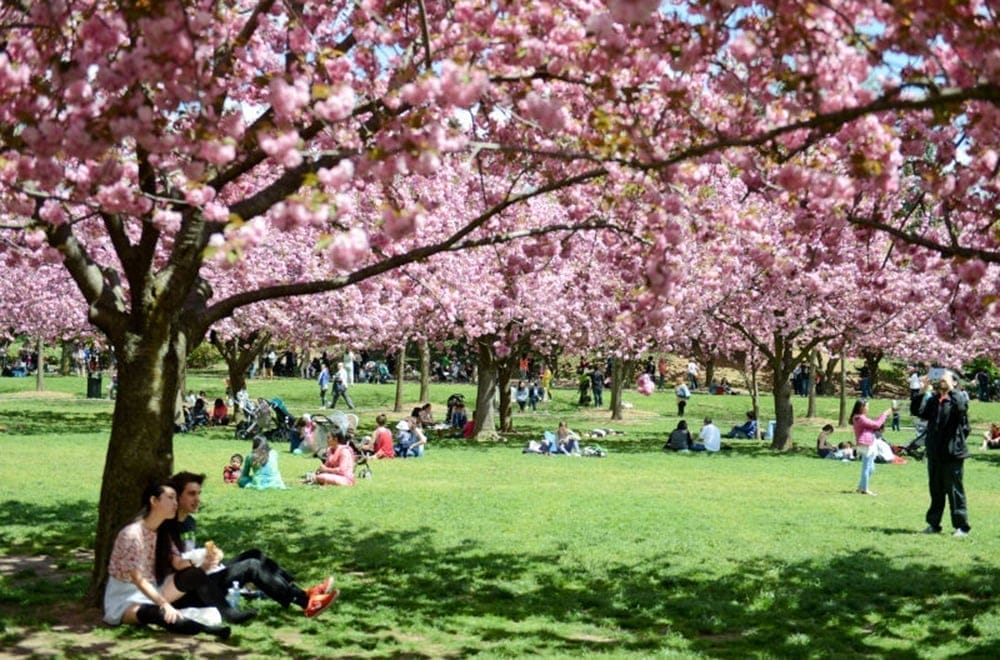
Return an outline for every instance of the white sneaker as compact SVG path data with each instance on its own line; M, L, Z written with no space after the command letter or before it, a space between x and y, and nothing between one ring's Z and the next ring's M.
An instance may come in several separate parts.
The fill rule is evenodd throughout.
M954 531L953 536L956 537L965 537L969 535L971 533L967 530L966 530L959 528Z

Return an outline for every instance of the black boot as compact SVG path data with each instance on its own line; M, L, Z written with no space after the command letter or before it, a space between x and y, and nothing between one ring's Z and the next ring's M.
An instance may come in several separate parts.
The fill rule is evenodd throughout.
M182 617L173 623L167 623L161 610L155 605L143 605L137 611L136 616L141 623L157 625L177 634L194 635L202 632L213 635L224 641L230 637L231 629L227 626L209 626L188 618Z

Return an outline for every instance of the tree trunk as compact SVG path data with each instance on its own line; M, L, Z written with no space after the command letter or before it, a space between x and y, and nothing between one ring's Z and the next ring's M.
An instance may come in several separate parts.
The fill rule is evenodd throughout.
M255 330L245 336L237 336L224 341L215 332L211 332L209 336L210 341L226 362L229 386L229 393L236 401L236 394L246 387L246 375L250 366L257 357L271 341L271 334L266 331ZM232 415L234 424L241 422L244 416L241 407L233 405Z
M477 381L477 396L473 418L474 422L473 439L492 441L498 439L493 405L497 390L497 372L496 359L492 343L493 338L489 337L478 340Z
M72 342L65 340L61 341L61 350L59 372L61 376L71 376L74 363L73 351L74 349Z
M404 385L405 361L406 345L404 344L397 352L396 358L395 371L396 383L394 405L393 411L396 413L402 412L403 409L404 395L403 389Z
M865 364L868 368L870 373L870 380L871 390L873 394L877 395L880 383L879 368L880 361L884 356L884 352L879 349L864 348L862 352Z
M774 380L773 391L775 422L774 433L770 449L781 451L792 449L792 436L791 429L794 422L794 414L792 402L792 395L791 376L797 364L794 355L794 345L789 339L775 332L773 357L769 361ZM760 419L757 426L760 428Z
M705 370L704 384L707 390L711 384L715 382L715 378L714 374L715 368L715 358L713 354L703 357ZM713 392L709 391L709 395Z
M512 401L510 384L513 376L513 365L515 364L514 351L505 358L495 360L496 368L497 388L499 396L499 415L500 433L506 433L513 431L512 410Z
M814 418L816 415L816 383L815 374L819 373L821 362L818 350L810 353L808 387L808 400L806 418Z
M419 402L428 402L430 399L430 391L429 391L431 371L430 348L429 343L426 339L422 339L419 344L420 358L420 387Z
M836 372L837 365L841 362L840 358L835 358L831 356L826 365L823 375L824 390L823 390L822 394L827 395L832 395L834 392L834 379ZM843 383L838 383L839 388L843 390Z
M839 410L839 417L838 426L842 427L846 425L847 413L847 397L846 370L846 358L845 347L841 346L839 361L841 366L840 375Z
M99 603L107 575L108 561L118 530L140 511L142 490L152 482L169 478L173 468L173 439L176 395L181 381L188 348L186 338L181 334L156 333L148 330L141 335L127 335L124 344L115 346L119 369L119 391L115 403L112 426L102 480L90 598Z
M611 395L610 399L611 417L612 420L619 421L623 419L622 408L622 397L625 383L634 371L635 361L626 361L620 358L613 358L611 370Z
M45 391L44 371L45 367L45 361L43 352L44 344L40 338L36 338L36 352L37 356L36 367L36 391L41 392Z

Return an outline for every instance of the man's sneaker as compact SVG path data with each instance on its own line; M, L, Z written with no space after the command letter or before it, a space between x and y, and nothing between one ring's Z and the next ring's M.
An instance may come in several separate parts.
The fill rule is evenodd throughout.
M970 534L969 530L959 528L954 531L953 536L956 537L965 537L969 535Z
M339 594L339 590L334 590L327 594L318 594L310 597L307 605L304 609L305 615L310 618L314 617L324 610L336 599Z
M316 595L323 595L331 592L333 585L333 576L328 576L323 582L304 591L310 597Z
M932 526L928 526L921 532L924 534L936 534L942 532L941 528L936 527Z

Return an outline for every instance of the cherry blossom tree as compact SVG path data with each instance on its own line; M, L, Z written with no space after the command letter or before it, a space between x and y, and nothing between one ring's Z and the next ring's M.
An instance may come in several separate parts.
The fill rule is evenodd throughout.
M11 239L2 250L29 249L42 261L63 264L83 296L91 323L106 335L123 367L104 476L96 543L95 591L102 581L113 532L130 514L145 480L171 471L173 405L187 354L213 325L245 306L276 298L338 290L435 254L555 228L551 222L526 228L510 209L558 190L568 224L587 224L597 200L640 194L649 208L672 213L678 191L696 185L720 161L740 175L748 189L771 199L802 233L849 223L892 235L897 243L954 257L959 278L978 279L997 258L995 233L983 224L996 213L998 33L989 3L873 3L850 0L808 5L770 0L744 7L729 0L664 5L648 0L571 0L530 3L480 0L258 1L128 3L65 0L45 3L10 2L0 12L5 44L0 56L0 204ZM306 226L325 233L331 269L325 278L284 281L218 298L202 269L207 259L233 263L275 234ZM403 181L417 175L453 181L456 172L470 186L489 178L458 217L445 217L432 202L399 193ZM906 199L926 210L913 225L897 227L900 174L924 157L928 177L919 177ZM660 249L632 264L657 291L674 276ZM955 312L975 319L983 314L983 299L956 300ZM647 230L654 245L671 238L654 214Z

